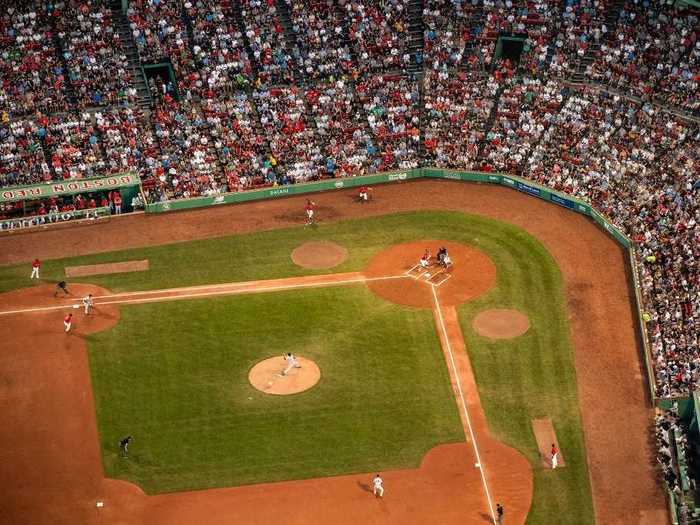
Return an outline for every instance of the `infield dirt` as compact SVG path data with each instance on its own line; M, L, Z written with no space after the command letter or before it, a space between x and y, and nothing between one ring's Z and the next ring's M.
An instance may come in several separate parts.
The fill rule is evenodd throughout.
M207 515L210 523L229 522L235 516L244 524L252 507L263 509L256 516L264 523L306 523L304 515L293 514L291 504L302 503L324 523L482 523L486 518L473 509L485 507L471 499L479 489L473 472L462 468L469 452L467 444L439 447L426 456L422 468L403 479L401 473L384 473L388 498L376 502L363 491L367 480L356 477L329 478L330 486L343 487L340 499L322 492L319 480L275 484L279 489L271 499L268 485L143 498L135 486L103 479L85 349L81 337L65 336L50 313L2 319L0 335L7 343L2 355L1 382L4 424L0 432L0 481L5 488L0 503L0 515L7 523L194 523ZM373 203L362 206L354 202L352 190L317 195L320 222L423 209L445 209L479 214L518 225L540 240L555 258L565 281L575 354L578 388L597 522L606 524L667 523L664 498L654 474L652 445L648 439L651 416L632 307L634 298L626 273L625 255L616 243L584 217L505 188L453 182L421 181L375 188ZM87 228L53 230L0 238L0 262L11 263L84 254L303 224L305 196L286 199L162 215L124 217ZM35 289L2 295L2 308L30 305ZM391 504L390 494L401 486L416 497ZM107 494L111 499L98 514L94 502ZM104 323L116 322L116 309Z

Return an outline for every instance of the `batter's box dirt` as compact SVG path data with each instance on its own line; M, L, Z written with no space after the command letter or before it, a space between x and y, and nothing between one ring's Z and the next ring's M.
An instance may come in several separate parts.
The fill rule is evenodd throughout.
M435 264L422 272L419 261L426 249L435 254L441 246L447 249L454 264L449 273L449 279L439 279L438 295L442 305L457 305L480 296L488 291L494 285L496 277L496 267L487 255L476 248L455 242L443 240L422 240L415 242L395 245L375 255L369 263L364 273L369 278L406 274L414 279L401 279L401 284L391 281L373 281L368 283L368 287L375 293L386 300L398 304L417 307L432 308L433 302L432 287L428 284L436 284L435 281L427 281L425 275L426 270L432 275L436 272L445 272Z

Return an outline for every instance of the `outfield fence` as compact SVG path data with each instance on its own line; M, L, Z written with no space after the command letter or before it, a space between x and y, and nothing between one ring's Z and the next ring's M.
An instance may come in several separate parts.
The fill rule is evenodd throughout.
M632 241L612 223L612 221L583 201L571 196L519 177L501 173L490 173L441 169L429 167L338 179L326 179L321 181L288 185L231 193L226 193L213 196L159 202L146 205L146 213L153 213L182 210L217 205L245 202L351 188L360 186L402 182L422 178L431 178L501 185L590 217L626 250L634 290L639 329L643 347L650 399L655 405L659 401L656 395L654 374L651 364L650 347L643 315L639 277L635 262L635 251Z

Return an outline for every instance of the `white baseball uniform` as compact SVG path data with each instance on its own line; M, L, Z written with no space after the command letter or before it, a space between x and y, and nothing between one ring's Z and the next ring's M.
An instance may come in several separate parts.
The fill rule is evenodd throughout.
M372 480L373 492L376 497L383 497L384 491L382 478L378 475Z
M82 299L85 314L88 315L89 313L89 309L93 306L93 302L91 296L87 296Z
M301 368L301 366L298 362L296 358L293 354L286 354L285 357L286 362L287 360L287 365L285 369L283 370L282 375L287 375L288 372L293 368Z

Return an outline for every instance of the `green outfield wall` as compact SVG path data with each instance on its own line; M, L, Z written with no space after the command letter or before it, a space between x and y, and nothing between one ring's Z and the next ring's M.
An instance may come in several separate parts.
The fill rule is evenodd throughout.
M146 205L146 213L182 210L210 206L245 202L298 195L349 188L365 185L369 185L403 181L422 177L422 170L414 169L380 174L338 179L328 179L315 182L278 186L246 191L220 194L220 195L160 202Z

